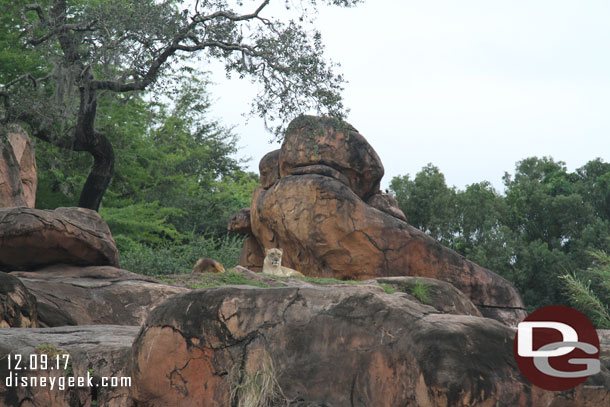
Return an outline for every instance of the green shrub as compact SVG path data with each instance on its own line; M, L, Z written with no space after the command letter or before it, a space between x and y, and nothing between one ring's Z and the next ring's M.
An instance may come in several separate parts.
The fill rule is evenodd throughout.
M183 240L186 236L178 232L174 225L167 221L170 216L183 213L178 209L165 207L161 207L157 201L150 203L141 203L133 204L121 207L101 207L100 214L108 225L115 239L119 252L134 249L138 244L156 245L160 245L169 240L175 241L179 240Z
M202 257L207 257L216 259L228 270L232 268L238 264L239 256L243 243L243 237L226 235L222 238L199 236L191 236L183 242L168 242L155 247L151 247L134 241L120 252L121 267L132 272L147 275L170 274L190 273L197 260Z
M610 256L606 253L602 251L596 251L591 253L595 260L593 267L583 272L572 274L567 273L559 277L564 283L564 291L568 294L570 303L575 308L585 314L598 329L610 329L610 310L608 306L608 300L610 297Z
M382 287L387 294L392 294L396 292L396 288L393 286L392 285L383 283L379 283L379 286Z
M416 281L414 285L411 287L410 292L417 300L424 304L430 304L431 300L430 295L430 287L421 281Z

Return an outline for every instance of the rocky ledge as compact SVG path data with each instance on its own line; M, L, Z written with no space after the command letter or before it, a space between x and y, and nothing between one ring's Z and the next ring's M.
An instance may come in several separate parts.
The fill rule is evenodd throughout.
M603 406L610 402L610 373L605 370L571 392L547 392L534 387L521 376L515 364L512 349L514 330L493 320L470 315L444 314L401 293L388 294L383 291L355 285L327 287L223 287L200 290L174 297L153 310L133 345L129 368L134 380L132 396L138 406L210 406L243 405L244 400L258 399L262 405L319 406L575 406Z
M117 275L102 280L98 267L87 270L74 270L72 278L66 275L63 284L74 284L90 294L93 301L112 309L111 298L96 292L101 288L127 282L164 287L163 292L175 291L148 314L143 326L69 326L57 328L0 329L0 374L8 375L6 360L8 354L20 354L27 359L33 353L70 354L72 365L68 371L29 373L38 376L93 375L97 377L131 377L131 386L99 389L76 388L58 392L38 387L19 388L0 383L0 406L130 406L147 407L256 405L304 407L343 406L511 406L599 407L610 402L610 334L600 331L603 371L570 392L549 392L533 387L520 375L513 358L514 329L497 321L482 317L469 298L448 283L420 277L393 277L346 284L330 279L268 277L239 267L226 275L212 274L185 275L166 278L171 283L131 280L121 271L111 270ZM53 269L34 273L19 273L26 286L33 275L52 283ZM233 280L245 284L190 290L200 284L215 284ZM70 301L65 296L61 303L65 307ZM20 293L24 288L16 283L15 290ZM38 296L45 286L38 286Z
M3 379L0 383L0 407L60 407L71 406L94 407L126 407L131 405L130 386L100 387L102 377L130 377L127 369L133 342L139 331L139 327L98 325L73 327L27 329L23 328L0 329L0 375ZM21 355L24 367L29 363L30 355L35 355L39 362L43 353L47 360L55 361L59 357L60 364L48 363L46 369L17 370L8 368L7 356ZM93 387L83 386L68 388L68 377L90 377ZM36 377L38 381L36 386L17 386L18 380L24 377ZM46 385L40 385L41 377L45 377Z

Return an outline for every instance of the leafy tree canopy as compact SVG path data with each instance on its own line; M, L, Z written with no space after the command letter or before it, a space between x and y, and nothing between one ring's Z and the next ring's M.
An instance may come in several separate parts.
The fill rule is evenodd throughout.
M101 98L99 106L99 124L114 145L117 158L116 175L112 181L100 212L109 225L122 251L141 244L153 247L168 242L183 242L192 234L221 237L226 234L227 221L238 210L249 205L253 188L259 184L257 175L244 172L241 161L234 157L237 151L237 137L208 116L209 102L205 89L206 83L186 76L166 103L151 102L139 97L108 94ZM60 149L50 144L38 142L36 146L39 171L39 187L36 206L41 209L70 205L85 182L84 170L90 165L90 157L85 154Z
M593 160L573 172L568 172L564 163L548 157L539 158L531 157L517 163L514 175L506 174L504 178L505 190L503 195L499 193L487 182L469 185L462 191L447 187L442 173L430 163L411 180L408 175L396 177L391 181L391 188L409 222L470 259L501 274L515 284L521 293L527 306L532 309L551 304L569 305L577 290L573 280L559 276L578 274L589 291L602 292L605 283L602 277L593 278L590 268L595 258L589 254L610 251L610 181L610 165L599 159Z
M7 69L1 75L0 97L5 101L0 108L2 122L19 122L27 124L34 136L63 149L88 152L93 158L92 167L79 198L79 206L97 210L113 175L115 162L114 149L97 115L101 96L109 93L128 94L167 84L164 80L186 67L185 58L194 54L202 61L220 60L224 63L227 74L247 78L260 84L260 90L253 102L253 113L260 115L278 135L292 118L311 110L339 117L345 112L340 94L344 78L334 72L335 66L323 58L324 50L319 32L311 28L311 17L320 3L348 7L355 5L360 0L259 0L255 1L199 0L187 3L175 0L45 0L17 7L8 0L0 0L8 11L3 20L1 41L6 48ZM292 11L295 18L284 21L268 12L271 3L277 3Z

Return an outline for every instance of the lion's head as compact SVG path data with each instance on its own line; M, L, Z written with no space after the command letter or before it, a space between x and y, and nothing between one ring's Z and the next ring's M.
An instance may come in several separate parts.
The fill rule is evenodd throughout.
M282 256L283 252L282 249L277 248L274 248L266 250L266 259L271 265L276 266L281 266Z

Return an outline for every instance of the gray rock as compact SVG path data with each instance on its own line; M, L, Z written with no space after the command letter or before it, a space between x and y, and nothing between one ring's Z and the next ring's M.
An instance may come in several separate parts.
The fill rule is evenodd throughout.
M113 238L107 225L96 211L80 208L59 208L55 210L39 210L27 208L0 208L0 268L6 271L34 269L52 264L63 263L84 266L96 266L109 265L118 267L119 263L118 252Z
M23 284L18 278L6 273L0 272L0 328L16 327L19 328L32 328L38 326L38 309L36 299Z
M201 290L176 296L153 310L134 344L130 365L134 380L133 395L135 403L149 407L195 405L201 399L206 406L234 405L260 390L255 380L267 379L270 386L269 399L286 403L276 405L333 406L462 406L535 407L544 405L601 406L610 396L610 384L594 387L580 386L571 392L557 393L543 391L526 382L516 367L512 350L514 330L496 321L475 316L442 314L401 294L390 294L356 286L268 288L224 287ZM610 377L604 371L602 383ZM577 400L566 405L565 400Z
M0 330L0 376L4 378L0 383L0 406L58 407L73 406L89 407L94 405L108 407L124 407L130 405L129 387L95 387L96 383L100 385L102 377L129 377L129 373L126 369L132 343L138 332L139 327L115 326L100 326L74 327ZM56 363L49 364L47 370L24 370L8 369L7 355L20 355L24 361L29 361L31 354L47 354L47 360L56 360L58 354L60 362L58 370ZM6 378L10 376L16 381L16 375L22 376L54 378L54 390L50 389L50 379L46 379L48 385L24 387L8 386ZM94 387L83 387L67 388L68 376L86 377L89 373ZM63 379L65 390L60 390L58 386ZM64 369L65 359L63 355L67 355L68 369Z
M23 283L36 298L41 307L40 323L44 326L112 324L113 325L141 325L151 309L173 295L190 291L186 288L175 287L158 281L153 278L108 266L92 267L79 267L64 265L56 265L32 272L13 272L12 275L20 278Z

